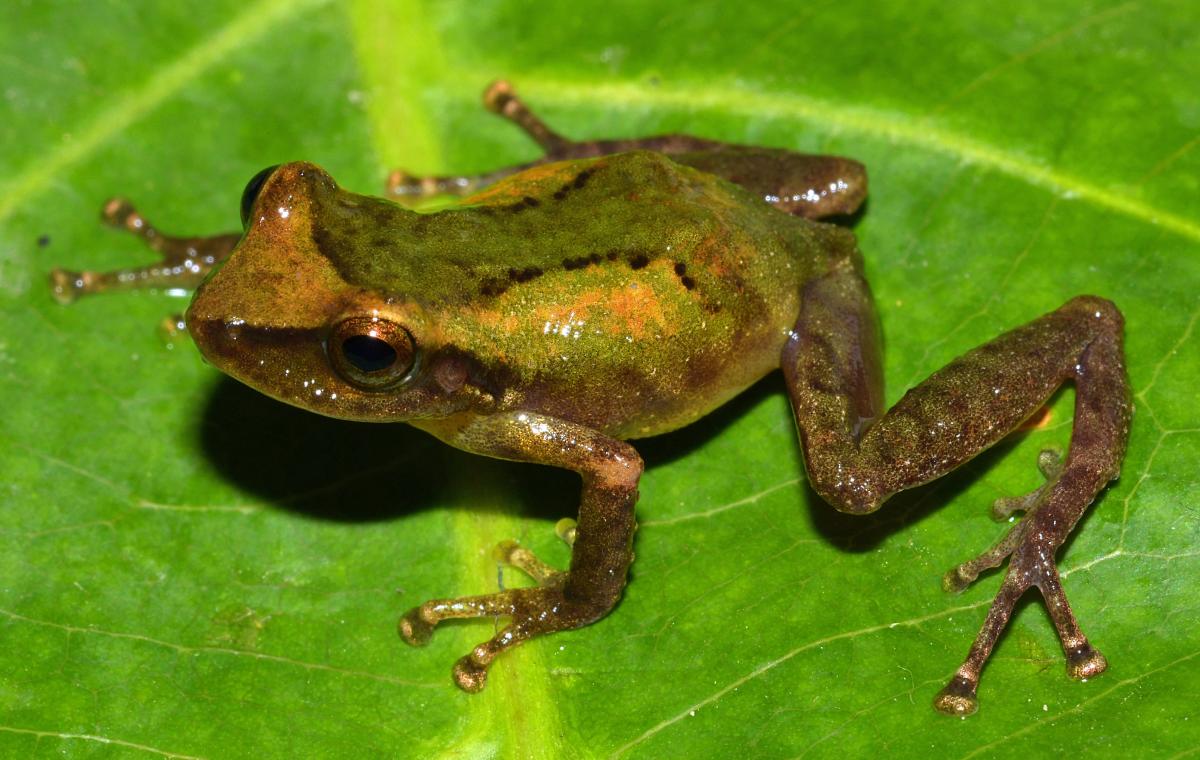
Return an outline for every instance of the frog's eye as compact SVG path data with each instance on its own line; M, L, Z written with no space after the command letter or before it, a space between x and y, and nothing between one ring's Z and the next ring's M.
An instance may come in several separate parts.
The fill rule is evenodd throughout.
M255 202L268 177L277 169L279 165L275 165L262 170L255 175L247 184L242 194L240 210L243 229L247 228L249 219Z
M403 327L387 320L374 317L352 317L339 322L333 329L326 343L326 351L335 370L348 382L366 390L377 390L389 387L408 376L415 363L415 343L410 333Z

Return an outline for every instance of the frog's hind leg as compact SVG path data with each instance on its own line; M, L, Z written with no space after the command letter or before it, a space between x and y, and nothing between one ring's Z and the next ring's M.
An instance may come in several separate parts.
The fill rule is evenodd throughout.
M191 290L199 284L215 264L228 256L240 238L240 232L208 237L174 237L163 234L150 224L127 199L113 197L104 204L101 215L103 221L110 226L127 231L138 236L153 250L162 255L160 260L150 265L102 272L90 271L74 271L58 268L51 271L50 279L53 295L61 303L71 303L83 296L107 291L146 288L175 288Z
M789 150L743 146L680 134L671 134L640 138L576 141L557 133L528 108L509 83L501 80L492 83L482 95L485 107L521 128L545 151L541 159L475 175L445 176L414 176L403 170L392 171L387 184L388 193L402 202L414 202L439 195L466 196L510 175L547 162L595 157L634 150L649 150L668 154L678 162L741 185L786 213L813 218L853 214L865 198L867 187L865 168L858 162L846 158L795 153Z
M1020 597L1030 586L1039 588L1061 641L1072 677L1085 678L1102 673L1106 661L1081 632L1061 584L1054 555L1100 490L1117 476L1127 440L1132 409L1122 347L1122 315L1109 301L1085 295L956 359L911 390L887 412L882 407L882 379L870 294L858 268L849 264L805 286L800 317L784 351L783 362L811 485L824 499L845 512L864 513L877 509L890 495L940 477L997 442L1038 409L1063 382L1073 381L1076 388L1074 428L1065 461L1043 454L1039 463L1049 482L1028 496L998 505L999 514L1024 511L1024 517L997 545L946 575L946 588L961 589L983 570L1009 560L1008 569L978 637L953 679L934 702L945 713L964 715L976 710L979 675Z
M486 595L431 600L404 613L399 624L400 635L411 645L427 643L436 625L444 620L483 617L511 617L510 623L489 640L478 645L456 663L453 670L455 682L465 691L476 692L485 686L489 664L504 651L536 636L584 626L604 616L618 602L633 555L631 545L635 527L633 509L643 462L630 446L579 425L537 414L521 412L481 417L455 430L430 430L454 445L481 454L521 461L536 462L575 470L583 477L578 526L571 520L560 521L556 531L573 548L569 571L558 571L512 541L497 546L497 559L525 572L538 583L537 587L508 590Z
M507 81L499 80L490 84L483 94L483 103L486 108L521 128L543 149L544 155L539 159L475 175L443 176L415 176L401 169L393 171L388 178L387 187L388 193L402 202L413 202L440 195L466 196L506 177L529 168L550 162L599 156L639 149L654 150L667 153L705 150L721 144L713 141L681 135L670 135L639 139L574 141L556 132L532 112Z
M505 177L528 168L564 157L572 142L554 131L532 112L516 94L511 85L502 79L489 84L483 95L484 107L517 125L538 143L545 152L544 158L475 175L441 176L415 176L400 168L391 172L387 182L387 192L402 202L413 202L442 195L466 196Z

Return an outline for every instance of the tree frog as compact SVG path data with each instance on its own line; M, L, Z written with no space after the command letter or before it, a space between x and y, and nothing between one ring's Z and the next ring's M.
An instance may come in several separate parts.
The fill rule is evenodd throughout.
M876 315L853 234L844 227L818 220L854 214L866 195L866 170L856 161L677 135L578 142L556 133L532 113L506 82L496 82L484 94L487 108L519 126L545 150L542 159L477 176L416 177L397 171L388 180L391 198L407 202L441 194L464 196L454 207L422 214L392 200L347 192L313 163L291 163L263 170L249 182L241 202L243 232L202 239L161 235L122 199L107 204L104 218L139 234L164 256L159 264L115 273L54 271L51 282L59 300L120 287L199 284L186 315L186 329L210 364L277 399L332 417L375 422L404 421L470 453L572 469L583 479L577 522L561 532L573 549L568 570L555 569L512 541L500 546L501 559L532 577L535 587L427 601L402 615L399 632L409 644L425 644L438 624L451 618L509 618L509 624L456 662L453 680L468 692L484 688L490 664L505 650L539 636L589 625L608 614L621 596L630 564L642 460L629 441L677 429L710 412L778 366L782 369L812 488L837 510L870 514L896 493L928 482L961 466L1015 429L1068 380L1076 384L1074 428L1066 458L1045 451L1038 462L1047 482L1028 495L997 501L997 516L1024 515L997 544L948 572L943 586L957 591L1008 559L1007 573L968 656L933 702L939 711L962 716L976 711L979 675L1022 593L1038 588L1064 647L1069 675L1081 679L1101 674L1107 662L1082 633L1061 584L1054 556L1099 491L1119 473L1133 410L1123 356L1123 318L1112 302L1084 295L976 348L940 369L885 410Z

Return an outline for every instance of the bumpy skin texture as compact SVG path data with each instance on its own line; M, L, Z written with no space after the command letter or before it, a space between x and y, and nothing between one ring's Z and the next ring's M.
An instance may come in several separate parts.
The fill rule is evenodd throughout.
M508 616L512 623L456 663L454 677L462 689L479 690L496 655L528 638L588 624L608 613L618 601L630 562L641 459L626 441L679 428L711 410L777 366L783 369L813 489L839 510L873 512L892 494L942 476L1003 438L1066 381L1076 382L1075 430L1065 459L1045 452L1038 462L1048 482L1030 494L997 502L996 515L1025 514L997 545L946 574L946 589L961 590L983 571L1011 559L1000 591L965 662L934 702L939 711L961 716L975 711L979 674L1021 594L1033 585L1043 594L1068 658L1068 674L1081 679L1102 673L1106 663L1080 630L1060 583L1054 555L1099 491L1118 473L1133 413L1123 359L1121 314L1104 299L1085 295L981 346L938 371L885 411L875 313L853 237L847 230L811 219L852 214L866 195L866 173L855 161L671 135L631 140L576 142L552 132L501 81L485 92L485 106L519 125L547 151L541 160L472 177L419 177L393 172L388 190L402 201L442 193L468 195L458 208L420 215L389 201L342 191L318 166L299 162L267 170L252 181L242 204L247 230L230 255L233 236L177 240L157 234L125 201L115 201L105 217L145 237L166 259L161 265L118 273L56 272L51 281L61 300L113 287L197 280L209 269L217 270L197 291L186 320L199 348L215 366L278 399L328 415L370 421L407 421L469 452L572 469L583 479L578 525L563 532L573 549L569 571L556 571L509 541L500 558L532 576L538 587L428 602L403 615L399 632L411 644L425 643L438 623L449 618Z

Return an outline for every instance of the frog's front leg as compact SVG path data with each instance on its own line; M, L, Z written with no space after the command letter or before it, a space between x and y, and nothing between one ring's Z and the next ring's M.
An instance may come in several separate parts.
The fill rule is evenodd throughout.
M488 665L503 651L539 635L581 627L603 617L618 602L633 555L631 548L635 528L634 507L643 462L631 446L586 427L531 412L511 412L481 417L449 430L439 428L437 423L419 424L459 448L493 457L551 465L573 470L582 476L582 491L569 571L557 572L514 544L503 544L504 560L528 573L540 585L480 596L431 600L405 613L399 624L401 636L412 645L425 644L435 626L445 619L508 616L512 622L491 639L479 645L455 664L454 679L462 689L474 693L485 686Z
M51 270L50 281L53 295L59 303L70 304L82 296L106 291L164 287L192 291L216 264L228 256L240 238L241 232L205 237L175 237L163 234L148 222L128 200L119 197L108 200L102 208L101 217L106 224L136 235L161 256L159 261L150 265L102 272L90 271L74 271L58 268Z
M1049 482L1027 498L1001 504L1000 512L1022 509L1025 517L993 548L947 574L946 587L960 590L982 570L1009 560L1008 570L984 624L964 663L934 702L939 711L963 716L976 710L979 675L1021 595L1032 586L1040 590L1064 648L1071 677L1086 678L1103 672L1106 661L1081 632L1060 582L1054 555L1100 490L1119 473L1133 412L1123 356L1121 313L1108 301L1090 296L1081 297L960 357L912 389L885 414L874 315L868 290L857 266L849 262L841 269L804 286L801 315L782 358L812 488L840 510L861 514L875 510L892 494L938 478L993 445L1038 409L1064 381L1076 383L1074 428L1065 462L1043 454L1042 468Z

